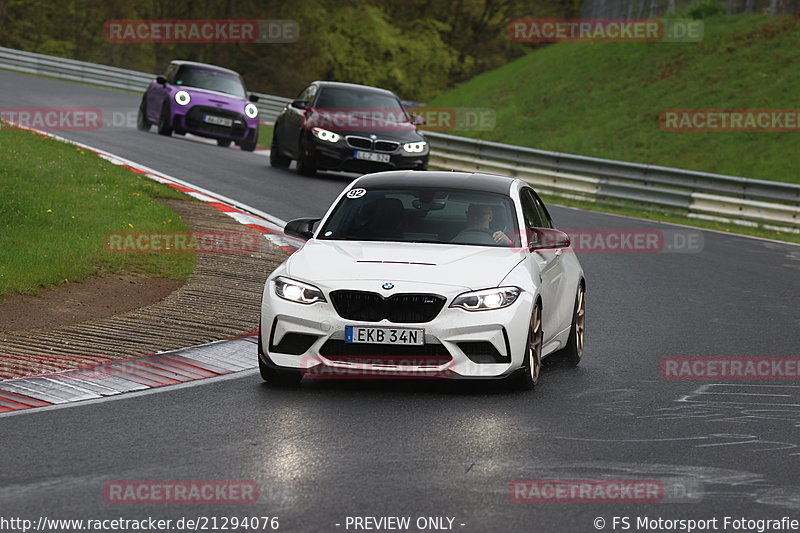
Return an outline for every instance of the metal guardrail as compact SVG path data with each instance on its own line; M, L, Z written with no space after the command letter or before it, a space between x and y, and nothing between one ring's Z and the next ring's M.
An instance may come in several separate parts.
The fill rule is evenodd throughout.
M800 228L800 185L796 184L731 176L554 152L461 137L435 132L426 132L432 146L431 164L440 168L468 171L480 171L519 177L547 192L589 199L616 199L684 209L697 216L715 216L735 220L739 219L791 228Z
M609 179L623 179L655 186L675 187L711 193L729 195L747 199L768 200L800 204L800 185L787 183L730 176L651 165L641 164L547 151L467 138L432 132L426 134L440 151L519 165L571 173L581 173Z
M553 152L462 137L436 132L425 132L432 146L431 166L453 170L482 171L525 179L546 192L589 199L618 199L689 210L690 215L720 217L732 220L747 220L783 228L800 228L800 185L709 173ZM152 74L0 47L0 68L48 76L137 92L143 91L154 78ZM259 97L258 107L263 121L272 121L292 99L253 92Z

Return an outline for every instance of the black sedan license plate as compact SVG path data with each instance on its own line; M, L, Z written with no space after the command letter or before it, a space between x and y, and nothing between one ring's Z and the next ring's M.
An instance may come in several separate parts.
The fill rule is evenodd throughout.
M424 329L396 328L384 328L353 326L345 326L345 342L352 343L386 344L399 345L424 345Z
M388 154L360 151L355 151L354 157L357 159L376 162L386 163L390 163L390 155Z

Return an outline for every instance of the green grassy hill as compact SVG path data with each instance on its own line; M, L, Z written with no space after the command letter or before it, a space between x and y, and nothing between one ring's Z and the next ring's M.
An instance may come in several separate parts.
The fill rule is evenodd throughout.
M749 15L717 16L705 19L705 37L700 43L560 43L547 46L500 68L477 77L428 103L430 107L491 107L496 111L497 125L492 131L452 133L549 150L774 180L800 182L799 132L662 132L659 120L661 110L707 108L726 109L800 108L800 19Z

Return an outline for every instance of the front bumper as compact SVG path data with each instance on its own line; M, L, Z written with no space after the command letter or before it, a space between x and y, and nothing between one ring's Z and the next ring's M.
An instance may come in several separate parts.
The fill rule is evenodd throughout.
M203 106L191 106L188 110L178 109L173 115L173 127L176 131L187 132L199 136L216 139L227 139L238 143L247 142L257 142L259 125L258 118L250 119L239 113L223 109L207 109ZM227 118L232 121L231 127L209 123L203 120L203 116L207 114Z
M330 170L363 173L367 173L391 170L423 170L427 169L429 154L428 150L418 153L408 153L399 148L391 153L379 152L389 156L389 162L380 162L358 159L354 156L358 150L367 152L371 150L362 150L349 146L343 141L334 144L318 140L312 137L309 146L316 168L323 170Z
M308 375L345 378L380 377L502 378L513 373L522 366L533 299L531 293L523 292L514 304L504 309L474 312L448 307L456 295L465 290L448 286L444 291L426 286L424 292L440 294L447 297L447 303L433 320L423 323L392 323L385 319L378 322L364 322L341 318L332 305L328 292L324 289L328 301L307 305L290 302L275 296L272 284L269 280L262 303L260 358L265 363L275 368L302 369ZM358 326L396 328L420 328L424 330L424 345L395 347L386 345L345 343L345 326ZM398 287L397 292L420 292L420 287Z

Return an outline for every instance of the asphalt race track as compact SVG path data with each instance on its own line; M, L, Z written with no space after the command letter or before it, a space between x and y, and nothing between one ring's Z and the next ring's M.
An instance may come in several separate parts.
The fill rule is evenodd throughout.
M635 517L705 519L731 517L761 518L800 517L800 385L796 380L762 381L666 380L659 373L662 358L705 356L797 356L800 343L800 247L702 231L702 249L694 253L583 253L580 258L587 275L587 352L580 368L567 368L551 361L534 393L508 392L499 384L421 381L308 380L298 391L265 387L256 372L66 407L0 417L0 508L5 516L85 519L278 516L281 531L345 531L348 516L448 517L457 531L597 532L595 518L603 517L606 531L613 530L613 517ZM60 133L245 203L283 219L320 214L349 181L335 174L309 178L270 168L265 155L221 148L195 140L138 132L132 123L93 131ZM677 490L660 503L516 503L509 497L509 482L528 479L606 479L659 479L689 489L689 496ZM253 480L260 488L259 502L248 505L109 504L104 498L104 484L116 480ZM135 117L138 95L0 71L0 108L51 107L94 107ZM694 230L563 208L551 208L560 229L594 230L667 230L694 234Z

